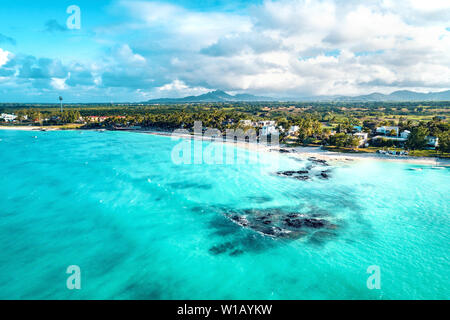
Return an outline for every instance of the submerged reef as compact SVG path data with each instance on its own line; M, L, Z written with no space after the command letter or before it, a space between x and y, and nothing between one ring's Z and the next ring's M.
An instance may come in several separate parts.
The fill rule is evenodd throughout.
M277 208L271 209L248 209L240 211L228 211L223 214L232 222L240 226L254 231L260 234L274 238L294 239L298 239L320 229L325 229L332 230L337 228L337 225L333 223L328 219L324 217L318 217L311 213L306 214Z

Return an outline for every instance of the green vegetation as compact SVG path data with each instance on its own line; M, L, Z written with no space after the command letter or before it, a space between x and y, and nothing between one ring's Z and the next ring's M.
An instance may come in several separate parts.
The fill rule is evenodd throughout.
M439 139L439 150L446 153L450 153L450 132L449 130L445 130L447 131L444 131L438 135Z
M250 120L254 122L262 120L276 120L282 142L292 145L320 145L341 150L364 152L373 152L381 148L403 148L414 151L409 154L421 154L445 156L450 150L450 102L368 102L364 103L348 102L329 102L317 103L307 102L227 103L194 103L161 105L157 104L88 104L64 105L65 111L61 113L58 105L34 104L30 105L16 104L0 104L0 112L17 114L20 125L62 126L73 123L84 128L111 128L136 126L169 131L181 128L192 130L195 121L202 121L204 127L215 128L223 132L227 129L256 129L251 126L242 124L239 120ZM391 130L383 137L372 139L376 128L381 126L398 126L400 132L407 130L411 132L407 140L397 139L397 130ZM369 134L369 148L358 148L362 141L352 134L359 130ZM439 141L438 150L427 150L427 136L437 137ZM299 130L293 135L288 135L288 131L291 126L298 126Z
M310 137L311 138L317 138L322 132L321 124L320 123L317 119L313 119L312 117L308 116L307 117L293 120L291 125L295 125L299 126L298 135L298 142L303 143L308 142ZM291 126L289 126L290 122L286 120L286 127L283 129L287 129Z
M405 144L406 147L411 150L424 149L426 146L426 138L428 134L428 129L422 126L418 126L411 129L411 132Z
M360 143L359 139L354 137L354 136L343 133L337 133L329 138L329 144L338 147L357 147Z

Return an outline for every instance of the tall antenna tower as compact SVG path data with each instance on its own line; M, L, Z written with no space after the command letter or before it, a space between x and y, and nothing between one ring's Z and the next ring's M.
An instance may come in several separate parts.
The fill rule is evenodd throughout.
M60 109L61 113L63 112L63 108L62 104L63 98L62 96L59 96L60 105Z

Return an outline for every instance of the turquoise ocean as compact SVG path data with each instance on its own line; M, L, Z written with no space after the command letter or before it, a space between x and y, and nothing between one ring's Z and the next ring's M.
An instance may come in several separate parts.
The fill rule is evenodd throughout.
M247 151L219 143L224 152L237 152L234 163L179 163L173 160L173 148L190 140L175 140L169 137L127 132L65 131L46 132L0 131L0 299L450 299L450 169L381 161L352 161L328 166L306 159L295 159L286 154ZM286 236L279 237L264 231L275 221L283 227L288 217L307 218L315 221ZM66 287L67 267L78 265L81 271L81 290L70 290ZM274 174L284 170L305 170L311 171L311 179L304 181ZM368 289L369 266L378 266L380 271L380 289ZM204 151L212 145L204 141L199 147ZM259 226L250 228L245 219ZM244 161L257 156L259 161ZM319 174L327 171L326 179Z

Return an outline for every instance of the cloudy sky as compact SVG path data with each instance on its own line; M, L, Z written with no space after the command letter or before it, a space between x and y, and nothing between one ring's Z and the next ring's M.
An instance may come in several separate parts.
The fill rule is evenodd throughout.
M441 91L450 88L450 0L370 0L364 1L342 0L269 0L265 1L215 0L200 1L62 0L14 0L0 3L0 102L54 102L59 94L68 102L133 102L162 97L176 97L201 94L218 88L233 93L248 93L278 97L301 97L315 95L354 95L375 92L389 93L401 89L420 91ZM66 10L71 4L80 7L81 29L68 29L67 20L71 15Z

